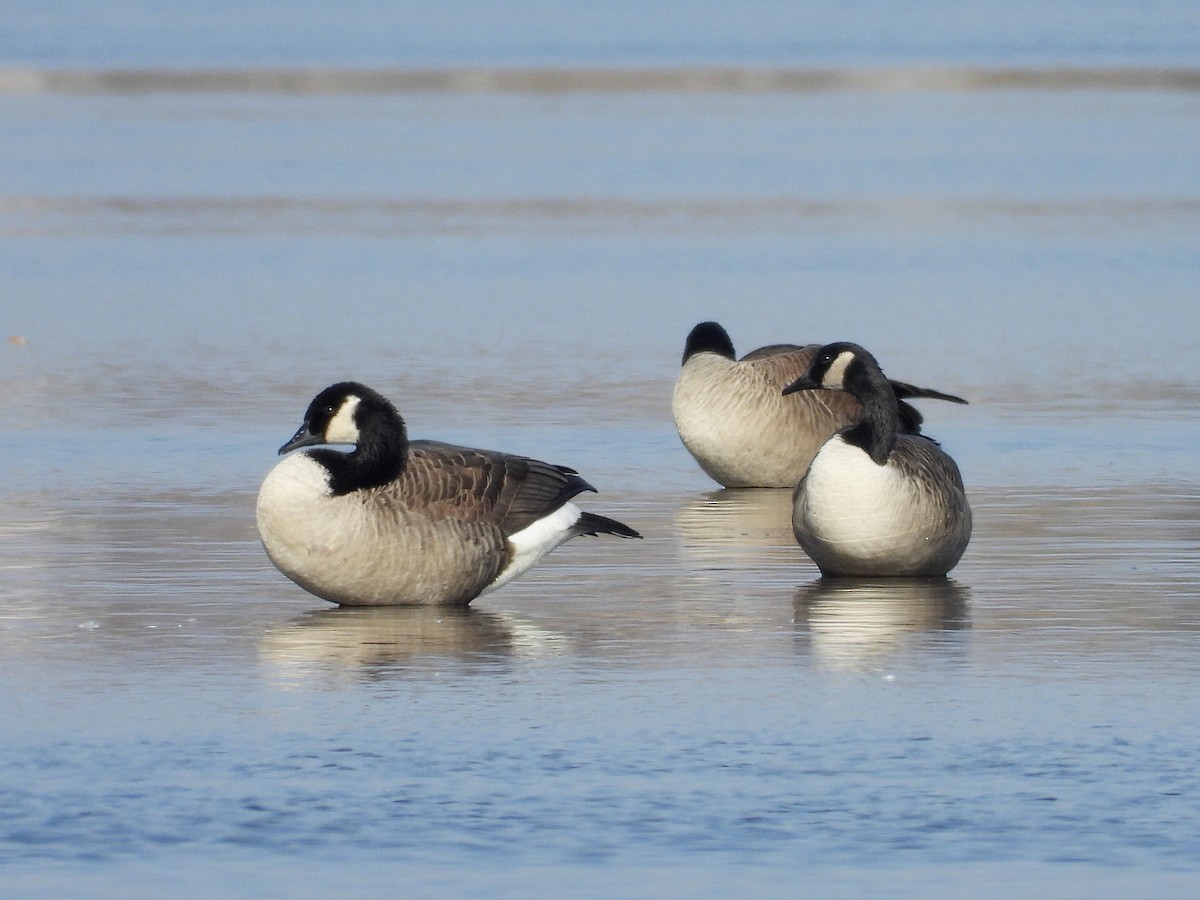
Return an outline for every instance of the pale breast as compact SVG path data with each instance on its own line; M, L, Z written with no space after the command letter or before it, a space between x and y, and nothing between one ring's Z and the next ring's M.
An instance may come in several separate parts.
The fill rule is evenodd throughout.
M346 605L417 604L463 604L478 595L496 576L506 557L505 538L499 528L410 510L385 491L359 491L337 497L330 496L323 468L304 454L296 454L281 462L265 479L258 498L257 515L260 536L270 558L284 574L317 596Z
M803 510L807 530L822 541L839 546L860 547L879 542L895 542L907 529L909 503L912 498L911 488L892 466L878 466L860 449L836 437L827 443L817 455L809 469L798 499L798 508Z
M970 535L970 513L954 463L933 444L918 437L901 435L887 465L877 466L866 453L837 436L819 451L794 499L793 526L798 542L825 572L868 575L942 574L957 562ZM948 464L954 472L933 470Z

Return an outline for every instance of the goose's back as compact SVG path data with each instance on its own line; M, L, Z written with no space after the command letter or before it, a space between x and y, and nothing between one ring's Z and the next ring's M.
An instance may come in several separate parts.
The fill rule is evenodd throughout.
M727 487L794 487L825 440L857 417L861 406L846 392L810 391L785 397L781 390L806 371L819 346L779 344L757 349L736 362L714 353L698 353L685 361L672 393L672 411L681 440L709 476Z

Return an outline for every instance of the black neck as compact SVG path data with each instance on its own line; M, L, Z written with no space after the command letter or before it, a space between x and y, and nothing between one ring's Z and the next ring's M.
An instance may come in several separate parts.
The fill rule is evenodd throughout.
M384 427L368 425L361 430L359 443L351 453L345 453L326 448L311 450L310 455L328 470L332 495L338 496L365 489L379 487L397 478L403 471L407 462L408 441L404 422L397 417L397 421L385 423Z
M861 403L863 411L858 422L842 432L843 438L848 442L864 450L877 465L885 465L896 443L898 428L898 402L892 387L876 367L874 372L860 372L847 384L847 388Z

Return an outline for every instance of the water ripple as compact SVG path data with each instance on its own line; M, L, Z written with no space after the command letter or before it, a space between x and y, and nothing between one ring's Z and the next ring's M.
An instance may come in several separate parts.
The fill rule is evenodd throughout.
M573 93L762 93L873 92L1025 90L1046 91L1081 90L1167 91L1200 91L1200 69L1189 67L939 67L821 68L807 69L740 66L685 66L681 67L530 67L362 68L143 68L51 69L11 67L0 71L0 93L17 94L42 93L100 94L174 93L379 94L446 92L552 94Z
M785 228L809 231L859 221L918 223L929 230L961 228L964 223L1001 221L1039 229L1056 222L1071 232L1080 228L1163 227L1162 223L1200 215L1200 195L1165 197L1113 197L1032 200L980 197L844 199L830 200L790 196L700 199L696 198L589 196L470 198L424 197L403 198L263 196L217 197L189 196L69 196L21 195L0 197L0 234L15 236L110 234L358 234L362 235L523 233L534 231L592 233L639 228L656 234L737 229Z

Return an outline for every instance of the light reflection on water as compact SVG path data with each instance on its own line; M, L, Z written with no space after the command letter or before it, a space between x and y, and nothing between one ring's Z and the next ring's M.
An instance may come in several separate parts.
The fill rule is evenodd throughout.
M158 477L180 484L138 492L109 487L64 499L46 491L11 494L0 518L0 567L6 580L0 629L0 727L11 737L0 765L22 787L8 790L0 859L80 860L81 846L102 860L171 845L203 851L232 844L272 855L314 844L336 854L363 847L397 860L521 860L522 864L710 859L864 865L864 845L918 854L932 866L1012 858L1181 863L1200 848L1176 826L1200 801L1180 762L1200 735L1188 709L1197 675L1199 494L1188 484L1157 482L1084 487L975 486L976 535L961 566L946 580L822 580L790 536L790 492L711 490L698 472L660 479L678 446L625 457L600 427L541 435L565 462L577 447L608 447L604 492L588 501L645 531L637 546L582 538L560 549L532 573L464 610L334 610L274 572L253 535L253 475L239 491L203 492L209 471L165 469ZM261 465L268 465L278 436L264 433Z
M915 649L904 647L913 638L970 628L970 590L953 578L925 579L840 579L822 578L799 589L795 597L796 621L815 664L830 669L878 669L887 666L893 657L929 650L928 641L915 641Z
M823 579L795 544L790 527L790 492L762 490L657 493L618 486L589 503L633 521L647 536L634 550L600 539L578 539L562 549L515 587L480 599L467 614L328 609L271 569L254 534L252 491L202 495L182 490L62 499L43 494L11 495L0 521L0 565L5 574L5 631L10 641L63 641L85 654L111 640L120 651L147 650L136 637L150 630L174 629L206 655L205 630L227 635L272 622L263 637L241 642L272 656L370 666L434 655L582 656L689 660L707 653L710 633L781 652L792 624L806 633L813 648L845 642L847 655L860 642L864 661L904 646L905 634L965 628L990 633L1025 633L1025 641L1082 642L1073 652L1129 653L1153 645L1158 636L1198 632L1200 495L1192 485L1154 483L1080 489L1012 487L975 489L976 532L962 563L946 580ZM279 622L275 616L291 608L301 617ZM666 653L647 637L666 638ZM1026 642L1007 649L1019 658Z
M449 609L400 608L322 609L310 612L264 634L259 647L263 661L283 684L321 673L349 673L365 679L383 679L392 674L402 674L406 668L453 664L468 672L473 662L486 665L508 657L544 658L561 656L570 652L570 637L530 625L513 613L469 607L465 610Z

